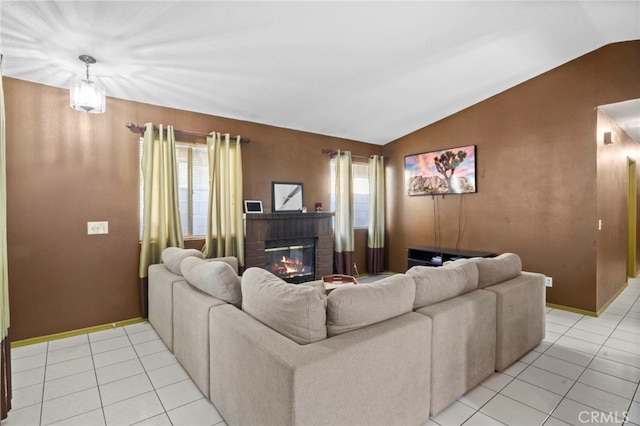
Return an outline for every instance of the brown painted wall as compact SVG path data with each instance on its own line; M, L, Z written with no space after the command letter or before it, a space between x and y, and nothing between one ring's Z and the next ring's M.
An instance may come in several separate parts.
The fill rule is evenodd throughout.
M205 132L222 131L251 138L251 143L243 146L244 188L245 199L263 199L266 210L271 208L271 180L304 182L304 203L312 209L315 202L322 202L327 210L329 206L329 157L321 152L322 148L349 149L360 155L381 154L382 147L375 145L116 99L107 98L107 112L101 116L72 111L68 104L68 91L5 77L3 81L6 107L8 217L8 245L12 341L19 340L137 317L141 316L137 272L139 250L138 239L138 137L125 127L125 122L174 124L175 128ZM86 221L109 220L109 235L86 235ZM201 241L191 241L188 246L202 247ZM357 246L357 253L364 253L365 247ZM361 273L365 266L358 264Z
M462 231L460 248L518 253L522 257L524 269L543 273L554 278L554 287L547 290L547 302L596 312L613 289L622 285L618 278L621 258L608 265L609 256L599 251L597 177L599 163L596 142L597 106L640 97L640 40L608 45L384 146L383 154L387 162L387 229L388 237L387 264L391 271L406 271L406 247L413 245L434 243L434 224L439 217L440 246L455 247L460 223ZM478 193L434 198L429 196L411 197L405 195L403 177L404 155L459 146L477 144L477 177ZM600 275L597 269L615 269L613 281Z
M358 155L385 154L387 166L387 270L406 271L406 249L408 245L433 243L434 206L439 213L441 246L455 246L461 224L461 248L516 252L522 256L524 268L554 276L554 287L547 292L549 302L595 311L616 287L617 279L603 284L598 271L609 266L599 249L597 175L601 164L597 159L595 106L640 97L640 41L609 45L383 147L331 137L109 98L105 115L82 114L68 108L68 91L4 77L6 107L9 273L13 341L136 317L141 315L137 276L138 253L138 138L123 126L127 121L172 124L177 128L206 132L213 130L240 134L253 140L243 148L245 198L260 198L269 210L271 180L298 181L305 183L304 202L309 207L319 201L329 208L329 158L320 152L322 148L349 149ZM436 199L403 195L403 155L468 144L478 145L478 193ZM105 236L86 236L86 221L108 220L110 233ZM365 270L364 253L366 234L356 231L356 257L361 274Z

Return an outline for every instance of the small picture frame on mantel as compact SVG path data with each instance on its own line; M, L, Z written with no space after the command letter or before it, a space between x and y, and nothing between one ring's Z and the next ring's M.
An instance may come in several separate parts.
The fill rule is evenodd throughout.
M298 182L274 182L272 184L272 206L273 212L299 212L303 210L303 184Z
M247 213L263 213L263 208L262 201L258 200L244 200L244 212Z

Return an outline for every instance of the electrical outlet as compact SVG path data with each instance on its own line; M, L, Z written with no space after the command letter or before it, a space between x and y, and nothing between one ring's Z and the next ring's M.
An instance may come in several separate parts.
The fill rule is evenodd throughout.
M108 221L100 221L98 222L87 222L87 234L89 235L104 234L108 234Z
M546 287L552 287L553 283L553 278L551 277L545 277L545 281Z

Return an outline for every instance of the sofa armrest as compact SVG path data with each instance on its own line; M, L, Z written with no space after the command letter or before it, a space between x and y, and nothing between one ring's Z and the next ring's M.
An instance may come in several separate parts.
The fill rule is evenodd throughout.
M148 271L148 320L154 328L159 336L170 351L173 351L173 288L175 283L182 282L186 282L184 277L173 273L163 264L154 264L149 266Z
M173 353L176 358L191 377L193 381L203 394L207 397L209 396L209 311L215 307L226 305L225 302L199 290L187 282L183 281L175 284L173 291Z
M312 424L420 424L428 419L430 405L430 359L431 319L422 315L410 313L357 330L306 345L299 345L232 306L222 306L210 311L210 390L211 400L229 424L276 424L281 425Z

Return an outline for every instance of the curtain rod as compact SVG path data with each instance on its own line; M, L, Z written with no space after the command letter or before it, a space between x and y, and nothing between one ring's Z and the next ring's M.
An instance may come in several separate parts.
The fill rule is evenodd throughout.
M329 149L322 149L322 153L328 154L332 158L336 156L338 152L337 150ZM367 156L357 155L352 154L352 157L355 158L369 159L372 155Z
M174 133L183 135L187 136L202 137L206 137L211 135L208 133L200 132L185 130L180 130L174 129ZM129 122L125 125L131 131L135 133L143 134L146 130L146 126L137 124L135 123ZM249 143L251 139L247 138L241 138L241 143ZM154 131L158 131L158 127L154 125Z

